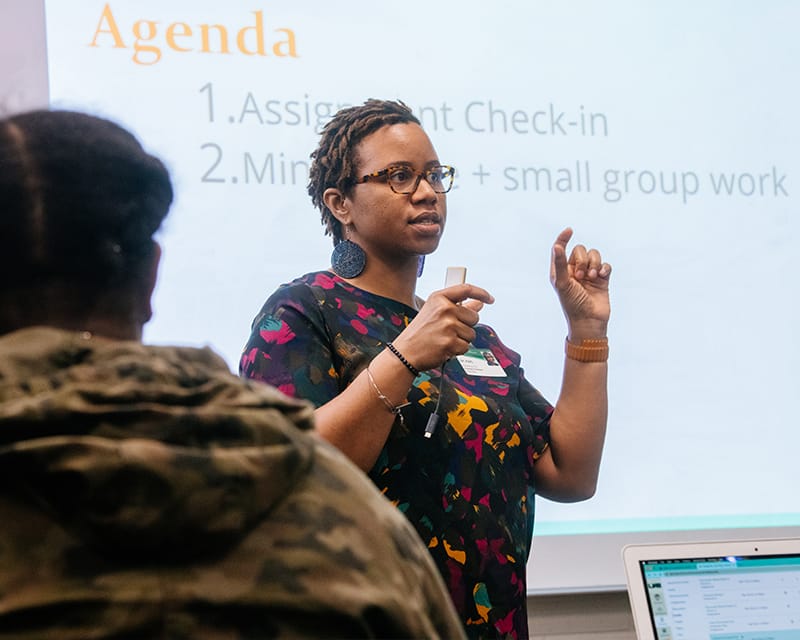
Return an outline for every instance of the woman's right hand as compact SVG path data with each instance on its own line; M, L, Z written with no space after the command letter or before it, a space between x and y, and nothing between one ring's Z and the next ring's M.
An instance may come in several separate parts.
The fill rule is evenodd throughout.
M393 343L409 362L420 370L432 369L439 366L447 360L468 350L470 343L475 337L474 325L479 322L479 312L485 304L494 303L494 297L486 290L470 284L459 284L442 289L432 293L412 321Z

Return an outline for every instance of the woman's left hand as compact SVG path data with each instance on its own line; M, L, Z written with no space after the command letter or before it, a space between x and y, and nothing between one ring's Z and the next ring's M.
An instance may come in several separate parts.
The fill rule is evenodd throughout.
M610 316L609 283L611 265L602 261L601 255L597 249L588 249L583 245L576 245L567 260L567 245L573 234L572 228L566 228L558 236L553 246L550 273L550 280L557 293L568 322L571 337L601 337L606 335L607 324Z
M608 414L607 382L608 368L605 362L586 362L573 359L567 356L564 362L564 374L561 390L550 420L550 445L534 465L537 493L552 500L563 501L583 500L592 496L596 488ZM567 259L567 245L572 236L572 229L566 228L558 236L552 248L551 281L557 293L568 323L568 341L579 346L584 339L605 338L610 314L609 289L610 265L603 262L599 251L576 244Z

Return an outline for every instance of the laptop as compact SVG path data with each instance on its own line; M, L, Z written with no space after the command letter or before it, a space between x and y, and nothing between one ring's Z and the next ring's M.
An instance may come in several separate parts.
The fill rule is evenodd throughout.
M740 541L726 541L627 545L622 552L630 602L638 640L800 640L800 538Z

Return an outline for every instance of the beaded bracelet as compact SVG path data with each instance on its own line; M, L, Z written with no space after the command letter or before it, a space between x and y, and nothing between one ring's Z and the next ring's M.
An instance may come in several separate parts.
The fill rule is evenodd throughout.
M389 343L388 341L387 346L392 353L396 356L411 373L416 377L420 376L420 371L409 362L390 341Z
M366 370L368 378L378 397L385 405L389 411L391 413L399 417L401 426L405 426L404 419L401 410L404 407L408 406L412 403L409 400L404 403L396 406L392 404L388 397L383 394L377 385L369 368L369 366L367 366Z

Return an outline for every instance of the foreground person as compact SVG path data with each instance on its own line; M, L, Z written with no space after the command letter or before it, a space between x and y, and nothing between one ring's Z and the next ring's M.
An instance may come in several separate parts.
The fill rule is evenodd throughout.
M223 361L208 349L144 346L139 340L148 317L160 248L153 239L173 200L169 177L161 162L146 153L129 133L105 120L71 112L31 112L0 121L0 463L0 638L411 638L459 638L464 634L434 565L410 525L338 451L312 434L312 408L263 385L246 382L229 373Z

